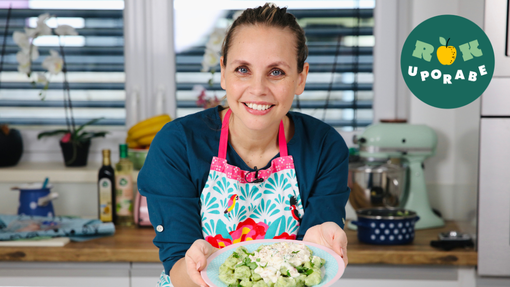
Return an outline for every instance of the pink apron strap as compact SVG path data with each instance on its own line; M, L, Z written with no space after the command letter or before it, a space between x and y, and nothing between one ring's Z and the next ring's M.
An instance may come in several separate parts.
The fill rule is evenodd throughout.
M218 155L218 158L226 159L226 155L228 143L229 120L231 113L231 108L226 113L222 123ZM284 129L283 121L281 121L279 127L279 141L280 157L284 157L288 156L287 146Z
M223 120L222 125L220 139L218 155L218 158L225 159L226 159L226 155L228 142L229 119L231 114L231 109L228 109Z
M280 122L279 131L279 141L280 157L284 157L288 156L287 145L286 140L284 127L283 120Z

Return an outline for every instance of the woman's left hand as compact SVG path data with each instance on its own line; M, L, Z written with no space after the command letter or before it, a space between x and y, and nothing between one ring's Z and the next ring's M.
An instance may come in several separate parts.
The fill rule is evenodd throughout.
M343 258L346 267L348 263L347 250L347 246L348 242L347 237L343 229L337 224L333 222L325 222L325 223L318 225L312 227L308 229L303 239L305 241L314 243L330 248Z

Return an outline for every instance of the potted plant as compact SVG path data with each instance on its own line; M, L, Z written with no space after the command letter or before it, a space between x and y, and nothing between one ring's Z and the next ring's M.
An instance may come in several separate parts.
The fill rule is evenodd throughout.
M63 73L63 81L64 105L66 124L66 129L62 129L42 132L38 134L38 139L47 136L52 136L60 134L64 134L60 141L60 144L66 166L85 166L87 163L88 153L91 139L95 137L104 137L107 132L92 132L84 131L85 126L93 124L101 119L94 119L76 128L72 102L70 92L69 83L67 77L67 69L64 51L62 41L62 36L69 36L78 35L74 28L68 25L59 25L54 29L50 28L46 23L47 20L55 16L47 13L38 16L36 28L25 28L25 32L17 31L13 32L13 40L19 46L20 50L17 54L16 58L19 64L18 71L27 75L35 88L39 83L43 85L42 91L39 94L42 100L44 100L52 76L57 75L61 72ZM43 60L42 65L47 71L47 73L32 73L32 64L39 56L38 47L34 45L34 41L37 37L45 35L55 35L59 37L59 52L55 50L50 50L50 55ZM6 22L9 23L9 16Z
M92 124L102 119L101 117L97 119L94 119L82 125L73 131L66 129L61 129L42 132L38 134L38 139L47 136L53 136L61 134L64 134L60 141L60 144L66 166L73 167L86 166L87 164L88 155L91 139L97 137L104 137L108 132L103 131L99 132L92 132L84 131L84 127Z

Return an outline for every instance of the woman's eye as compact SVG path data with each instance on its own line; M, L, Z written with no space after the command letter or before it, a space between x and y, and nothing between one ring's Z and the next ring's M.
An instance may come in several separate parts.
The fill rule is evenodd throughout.
M237 67L237 71L241 73L247 73L248 72L247 68L243 67L239 67L238 69Z
M280 76L284 74L283 71L279 70L273 70L272 72L271 70L271 75L274 76Z

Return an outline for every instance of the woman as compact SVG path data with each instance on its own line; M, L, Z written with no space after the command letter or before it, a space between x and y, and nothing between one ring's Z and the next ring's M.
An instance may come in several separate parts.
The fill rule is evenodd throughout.
M309 68L304 32L297 23L294 16L271 4L253 9L248 9L234 21L224 40L221 62L221 87L225 89L228 108L218 107L175 120L164 127L154 140L138 179L140 193L147 197L151 222L157 231L154 243L160 250L160 258L165 268L161 282L169 282L168 274L174 286L207 286L198 273L206 267L208 257L219 248L242 241L273 238L295 239L317 243L332 249L341 256L347 265L347 239L343 230L346 204L350 191L347 186L348 150L341 136L331 127L311 117L290 111L294 96L303 93Z

